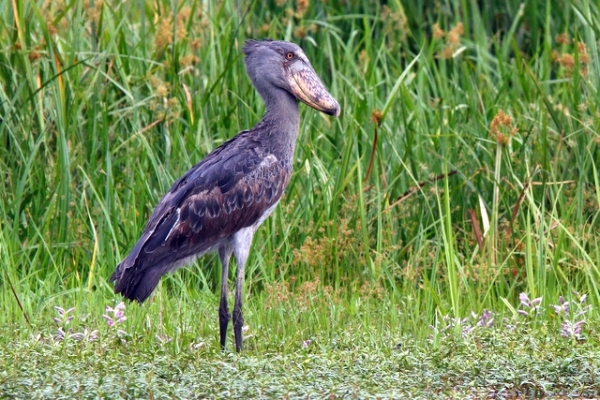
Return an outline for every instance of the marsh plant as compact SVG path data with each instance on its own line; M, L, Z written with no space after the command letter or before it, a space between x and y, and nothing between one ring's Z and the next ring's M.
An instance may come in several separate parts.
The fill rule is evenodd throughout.
M585 337L583 333L583 329L586 324L585 316L591 311L593 305L587 304L587 294L582 295L577 292L573 292L572 301L567 301L563 296L559 296L558 304L551 306L554 310L561 324L560 334L564 337L582 341Z
M92 330L85 326L82 331L75 331L75 328L69 326L75 317L74 313L75 309L74 307L66 310L59 306L55 306L54 308L58 314L53 319L57 326L57 331L53 337L55 341L63 341L71 339L78 341L94 341L98 339L98 330L96 329Z
M586 324L585 315L591 311L592 306L586 303L587 295L573 292L573 301L566 301L562 295L558 297L558 304L550 306L548 310L542 306L543 298L539 297L531 299L527 293L522 292L519 296L519 303L513 318L505 318L499 323L495 323L495 313L485 309L479 314L472 311L468 317L457 319L446 315L436 320L435 324L430 326L432 333L430 337L437 338L436 342L452 336L457 327L464 339L476 337L478 330L492 328L514 330L517 324L522 327L531 326L538 320L545 321L544 314L548 311L553 310L558 319L557 333L564 338L579 340L585 340L583 328Z
M540 315L542 309L541 304L544 297L538 297L530 300L528 293L521 292L519 296L520 305L519 306L518 313L522 316L532 318L530 317L535 317Z

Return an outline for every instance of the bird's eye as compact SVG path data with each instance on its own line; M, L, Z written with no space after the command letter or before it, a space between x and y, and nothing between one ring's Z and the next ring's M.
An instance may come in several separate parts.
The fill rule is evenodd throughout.
M290 60L294 58L294 53L290 52L289 51L286 55L286 57L289 61Z

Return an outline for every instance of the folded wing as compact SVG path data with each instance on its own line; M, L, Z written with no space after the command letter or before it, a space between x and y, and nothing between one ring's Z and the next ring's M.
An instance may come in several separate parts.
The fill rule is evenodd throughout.
M291 166L258 146L241 149L227 149L227 142L190 170L176 182L154 210L141 237L130 254L118 266L111 279L116 281L115 291L130 299L144 301L153 291L162 275L193 260L197 257L220 246L241 228L253 226L260 222L280 199L290 179Z

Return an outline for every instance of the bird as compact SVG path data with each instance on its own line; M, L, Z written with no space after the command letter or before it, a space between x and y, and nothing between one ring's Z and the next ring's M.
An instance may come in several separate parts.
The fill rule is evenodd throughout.
M211 152L176 181L154 209L140 237L129 254L118 264L110 279L114 284L114 292L130 300L142 303L150 296L163 275L191 263L198 257L211 252L217 252L221 265L220 303L218 311L221 349L225 349L228 324L232 318L236 352L242 352L242 329L244 322L242 310L242 297L245 266L256 230L274 210L290 181L295 147L300 127L299 101L319 111L334 117L340 116L340 106L321 81L302 49L294 43L280 40L259 40L247 39L243 46L245 68L251 82L264 101L266 109L262 118L253 128L241 131ZM237 264L233 315L229 313L228 300L229 263L233 254Z

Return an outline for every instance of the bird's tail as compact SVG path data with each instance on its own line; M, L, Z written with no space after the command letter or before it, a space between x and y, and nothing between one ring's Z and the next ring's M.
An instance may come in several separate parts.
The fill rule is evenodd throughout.
M115 282L114 292L128 299L137 301L141 303L147 299L155 289L164 273L163 269L154 267L143 269L140 271L135 271L135 267L125 267L126 259L116 267L116 268L110 279L111 282Z

